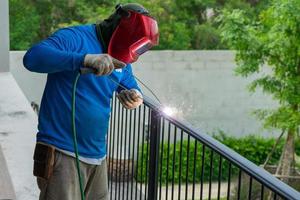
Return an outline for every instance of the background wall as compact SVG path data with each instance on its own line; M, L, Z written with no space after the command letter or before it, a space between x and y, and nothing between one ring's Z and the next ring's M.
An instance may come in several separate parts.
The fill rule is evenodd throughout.
M10 70L13 75L15 78L18 84L21 88L28 100L31 102L33 101L39 104L40 104L41 99L46 81L47 75L45 74L29 72L23 65L23 57L25 53L25 51L11 51L10 54Z
M9 70L9 58L8 60L9 54L9 18L8 12L9 8L8 1L6 0L1 0L0 3L0 25L1 29L0 34L0 62L1 60L0 67L0 72L8 72Z
M262 134L265 136L271 136L274 132L263 130L260 123L250 113L256 108L269 108L276 105L269 96L264 95L259 91L253 94L248 92L246 86L251 80L251 78L246 79L235 76L233 70L235 65L234 60L234 53L230 51L150 51L140 58L138 62L132 65L136 76L143 80L157 95L165 105L176 107L180 113L180 117L184 118L193 125L207 132L211 133L220 129L229 134L240 136L251 134ZM24 92L29 101L34 101L39 104L47 75L28 72L22 65L22 58L25 52L13 51L10 55L11 71L20 86ZM144 89L145 94L151 96L148 91Z

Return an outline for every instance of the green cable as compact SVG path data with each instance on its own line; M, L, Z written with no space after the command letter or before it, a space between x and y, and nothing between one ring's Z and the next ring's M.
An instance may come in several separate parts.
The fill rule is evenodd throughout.
M73 85L72 100L72 106L71 110L72 116L72 124L73 140L75 153L76 161L76 165L78 177L79 185L80 186L81 200L85 200L84 192L83 187L83 183L80 171L80 166L78 150L77 141L76 125L75 118L76 114L75 110L76 106L76 93L77 83L81 74L79 73L78 73L75 78ZM146 86L145 85L142 81L138 79L139 81L140 82L153 94L159 102L160 102L156 95ZM115 83L119 86L123 88L123 89L127 89L110 77L109 78L110 80ZM134 76L132 76L135 78L138 78Z
M72 125L73 139L75 154L76 159L76 163L78 178L79 184L80 186L81 200L85 200L84 192L83 188L82 179L80 171L79 156L78 151L77 140L76 125L75 118L76 114L75 110L76 104L75 99L76 101L76 89L78 80L80 76L80 73L78 73L74 81L73 85L72 102Z

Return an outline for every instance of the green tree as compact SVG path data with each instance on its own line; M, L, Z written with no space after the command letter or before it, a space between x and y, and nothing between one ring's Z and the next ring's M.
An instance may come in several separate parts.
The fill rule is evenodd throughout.
M243 10L224 11L221 24L222 36L224 40L230 48L236 50L236 59L238 67L236 69L237 74L247 77L253 74L257 74L268 65L270 73L264 74L252 82L249 88L253 91L259 87L266 93L270 94L279 104L278 108L270 110L265 110L261 109L255 111L258 118L264 120L265 127L271 127L280 129L287 133L286 140L278 166L277 173L286 177L292 174L294 164L295 146L295 139L299 133L300 119L300 37L300 0L273 0L268 9L261 11L257 18L250 17ZM284 177L282 181L289 182Z
M186 0L184 1L176 0L84 0L10 0L10 5L11 45L11 49L15 50L28 48L34 43L47 37L59 28L69 26L81 24L94 23L104 19L112 13L116 4L121 3L136 2L141 4L150 10L154 17L158 20L160 29L160 45L155 49L172 49L176 50L183 49L215 49L226 48L221 41L218 29L219 24L214 22L214 17L218 15L220 9L225 7L230 10L237 8L245 10L251 10L254 14L261 10L268 0L210 0ZM210 12L213 16L208 16Z
M26 0L20 1L22 0L11 0L9 1L10 5L9 10L11 16L9 21L10 25L10 49L13 50L21 50L26 49L33 43L37 41L39 26L39 21L40 19L34 7L30 5L31 2Z
M220 49L225 49L226 47L221 41L220 33L218 29L213 26L212 24L208 23L203 23L205 24L198 25L194 27L193 35L192 37L192 41L193 49L203 49L207 50Z
M111 12L116 1L112 1L104 0L100 1L96 0L9 0L10 18L10 26L11 50L23 50L28 48L33 44L47 37L59 28L63 26L82 24L89 23L94 23L98 20L109 15Z

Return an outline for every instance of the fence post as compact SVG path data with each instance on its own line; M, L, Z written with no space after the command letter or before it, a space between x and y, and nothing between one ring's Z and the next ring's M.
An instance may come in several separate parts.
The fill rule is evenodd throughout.
M160 113L154 110L151 110L150 131L150 150L149 167L148 192L148 199L151 200L155 200L157 199L158 179L158 168L159 154L160 134L161 118Z

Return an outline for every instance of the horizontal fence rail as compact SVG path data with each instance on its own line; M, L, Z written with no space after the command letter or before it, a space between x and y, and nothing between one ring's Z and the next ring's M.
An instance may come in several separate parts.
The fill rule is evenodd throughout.
M257 166L210 136L173 117L167 115L162 112L161 106L144 96L144 104L135 110L126 110L115 96L110 103L112 108L107 143L108 172L110 199L133 200L147 199L152 200L178 200L224 200L239 199L243 200L270 199L277 199L300 200L300 193L279 180L260 167Z

